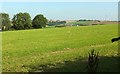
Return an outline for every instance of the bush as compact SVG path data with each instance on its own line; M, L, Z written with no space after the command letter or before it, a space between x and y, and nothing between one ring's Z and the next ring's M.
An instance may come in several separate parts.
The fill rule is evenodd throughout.
M93 74L95 73L93 72L96 72L98 65L99 58L98 57L98 53L95 53L93 49L90 54L89 52L88 64L87 67L88 72L92 73Z

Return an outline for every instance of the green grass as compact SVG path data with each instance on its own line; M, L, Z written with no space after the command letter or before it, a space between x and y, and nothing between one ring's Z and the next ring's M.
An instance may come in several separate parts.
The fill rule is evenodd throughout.
M117 42L113 43L111 43L111 39L115 37L118 37L118 25L98 25L94 26L84 26L74 27L54 28L37 29L31 30L9 31L3 32L2 35L2 56L3 60L2 61L3 68L3 72L10 71L15 72L19 72L24 71L22 72L35 71L60 71L64 72L69 71L69 72L74 71L86 71L86 69L88 54L91 50L91 49L95 49L95 51L99 51L100 60L99 62L98 71L102 72L109 71L118 71L117 55L118 47Z
M80 21L78 22L71 22L67 23L67 24L80 25L87 25L85 26L90 25L96 22L92 21Z

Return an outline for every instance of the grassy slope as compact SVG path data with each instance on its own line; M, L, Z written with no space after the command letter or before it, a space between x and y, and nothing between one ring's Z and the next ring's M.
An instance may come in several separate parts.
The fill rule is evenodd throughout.
M3 50L3 71L48 71L86 71L86 63L88 55L88 52L92 49L96 49L94 50L99 51L100 59L101 59L100 62L99 70L97 71L117 71L117 61L115 58L117 57L115 57L117 53L117 42L113 43L111 43L111 39L114 37L117 37L118 32L117 25L98 25L96 26L88 26L76 27L56 28L52 28L33 30L27 30L15 31L3 32L2 36L3 38L3 44L2 42ZM112 66L114 68L110 68L108 65ZM75 66L77 68L72 68Z

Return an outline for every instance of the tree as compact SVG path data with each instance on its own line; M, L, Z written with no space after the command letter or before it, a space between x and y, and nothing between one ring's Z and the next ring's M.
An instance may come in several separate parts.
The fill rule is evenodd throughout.
M0 13L1 20L0 18L1 22L0 24L2 24L0 26L2 30L10 30L11 26L10 17L9 19L9 14L5 13Z
M41 14L39 14L35 16L32 22L33 26L33 28L39 28L46 27L47 23L47 21L46 17L45 17Z
M29 14L30 13L24 13L24 20L23 18L24 29L30 29L32 27L32 23L31 18Z
M13 25L13 29L14 28L17 30L24 29L24 26L22 22L22 15L24 14L20 13L17 13L19 14L14 15L12 21Z
M13 28L17 30L26 29L30 29L32 27L32 23L31 18L29 14L30 13L19 13L15 15L14 16L12 20L13 26Z

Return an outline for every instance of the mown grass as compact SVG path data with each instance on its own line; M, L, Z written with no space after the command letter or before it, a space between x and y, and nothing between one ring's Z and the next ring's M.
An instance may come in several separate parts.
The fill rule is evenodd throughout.
M7 31L2 33L2 47L3 51L2 55L3 61L3 72L10 71L17 72L21 72L21 71L25 72L32 71L41 71L39 72L49 71L60 72L58 71L67 72L65 71L74 72L85 72L87 63L88 53L92 50L90 49L95 49L95 51L99 51L100 60L99 63L98 71L102 72L109 71L118 71L117 55L118 47L117 42L113 43L111 43L111 39L115 37L118 37L118 25L98 25L94 26L84 26L74 27L54 28L49 28L41 29L29 30L11 31Z

